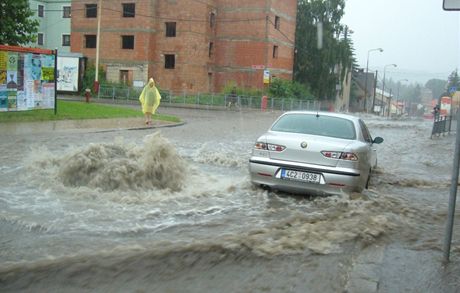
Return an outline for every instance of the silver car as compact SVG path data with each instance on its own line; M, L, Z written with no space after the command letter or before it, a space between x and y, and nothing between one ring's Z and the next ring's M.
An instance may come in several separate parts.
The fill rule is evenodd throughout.
M267 188L296 193L313 194L336 194L344 192L360 192L368 186L372 170L377 166L377 155L375 145L384 142L382 137L372 138L367 127L362 119L350 115L324 112L293 111L284 113L274 122L269 131L258 138L254 146L249 163L250 174L252 183Z

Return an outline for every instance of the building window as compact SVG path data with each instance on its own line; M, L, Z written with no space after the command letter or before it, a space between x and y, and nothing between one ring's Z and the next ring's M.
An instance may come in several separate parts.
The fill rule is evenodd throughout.
M97 16L97 4L87 4L85 5L86 9L86 17L89 18L96 18Z
M176 37L176 22L167 22L165 23L166 27L166 37Z
M208 52L210 59L212 57L213 53L213 42L210 42L209 45L209 52Z
M42 5L38 5L38 17L44 17L44 6Z
M71 16L71 6L64 6L63 9L63 18L70 18Z
M126 36L122 36L122 49L134 49L134 37L133 35L130 35Z
M213 28L214 28L215 24L215 18L216 14L213 12L211 12L210 15L210 27Z
M44 34L42 33L38 33L37 36L37 45L43 46L44 44Z
M97 38L96 35L85 35L85 48L96 48L96 42Z
M279 30L280 28L280 18L279 16L275 16L275 24L274 22L275 29Z
M165 68L168 69L174 69L175 67L175 55L173 54L166 54L165 57Z
M274 46L273 47L273 58L278 58L278 46L276 45Z
M133 74L132 70L120 70L120 82L131 87L133 82L132 81Z
M70 46L70 36L69 34L66 34L62 35L62 46Z
M123 17L135 17L135 3L124 3L122 4L123 8Z

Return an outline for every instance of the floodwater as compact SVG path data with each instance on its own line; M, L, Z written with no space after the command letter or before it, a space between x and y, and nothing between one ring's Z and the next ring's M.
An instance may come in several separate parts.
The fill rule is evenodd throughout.
M450 265L441 264L455 140L454 135L430 139L431 123L423 120L393 120L364 116L373 136L383 136L386 142L378 146L378 167L371 182L371 188L359 194L324 197L297 196L263 190L252 186L249 181L247 163L254 140L270 126L279 113L160 109L161 113L180 115L186 124L178 127L111 131L110 124L120 128L124 121L107 121L89 126L73 122L0 125L0 274L0 292L460 292L460 212L457 208Z

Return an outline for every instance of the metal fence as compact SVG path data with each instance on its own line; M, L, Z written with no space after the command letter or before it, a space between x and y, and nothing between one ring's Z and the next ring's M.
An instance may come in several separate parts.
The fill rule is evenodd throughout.
M438 136L450 133L451 132L456 130L451 128L455 125L453 125L452 121L456 119L453 119L453 116L436 116L434 119L432 131L431 138L433 138L433 136Z
M264 102L264 97L256 96L239 96L235 98L224 94L195 94L191 95L184 92L180 93L169 91L160 91L162 98L161 105L180 106L214 109L218 109L239 110L244 109L279 110L283 111L296 110L328 110L329 103L315 100L304 100L266 97ZM139 96L143 88L125 88L109 86L100 86L98 94L98 99L109 99L114 103L138 103Z

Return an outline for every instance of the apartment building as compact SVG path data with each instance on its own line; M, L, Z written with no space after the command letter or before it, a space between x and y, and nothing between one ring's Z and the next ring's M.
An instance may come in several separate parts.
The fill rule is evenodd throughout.
M264 71L276 77L288 79L292 79L297 4L296 0L141 0L80 0L72 2L72 20L71 51L81 53L93 62L99 52L99 63L106 68L108 81L125 82L129 84L146 82L149 77L154 77L162 89L191 92L218 92L228 83L235 83L242 87L264 88ZM98 50L97 45L98 27L100 31ZM101 17L97 18L100 7Z
M48 49L58 49L58 53L66 53L70 52L71 24L71 0L44 0L40 1L36 0L29 0L29 4L32 11L35 13L34 18L39 21L39 26L35 44L29 44L29 46Z

